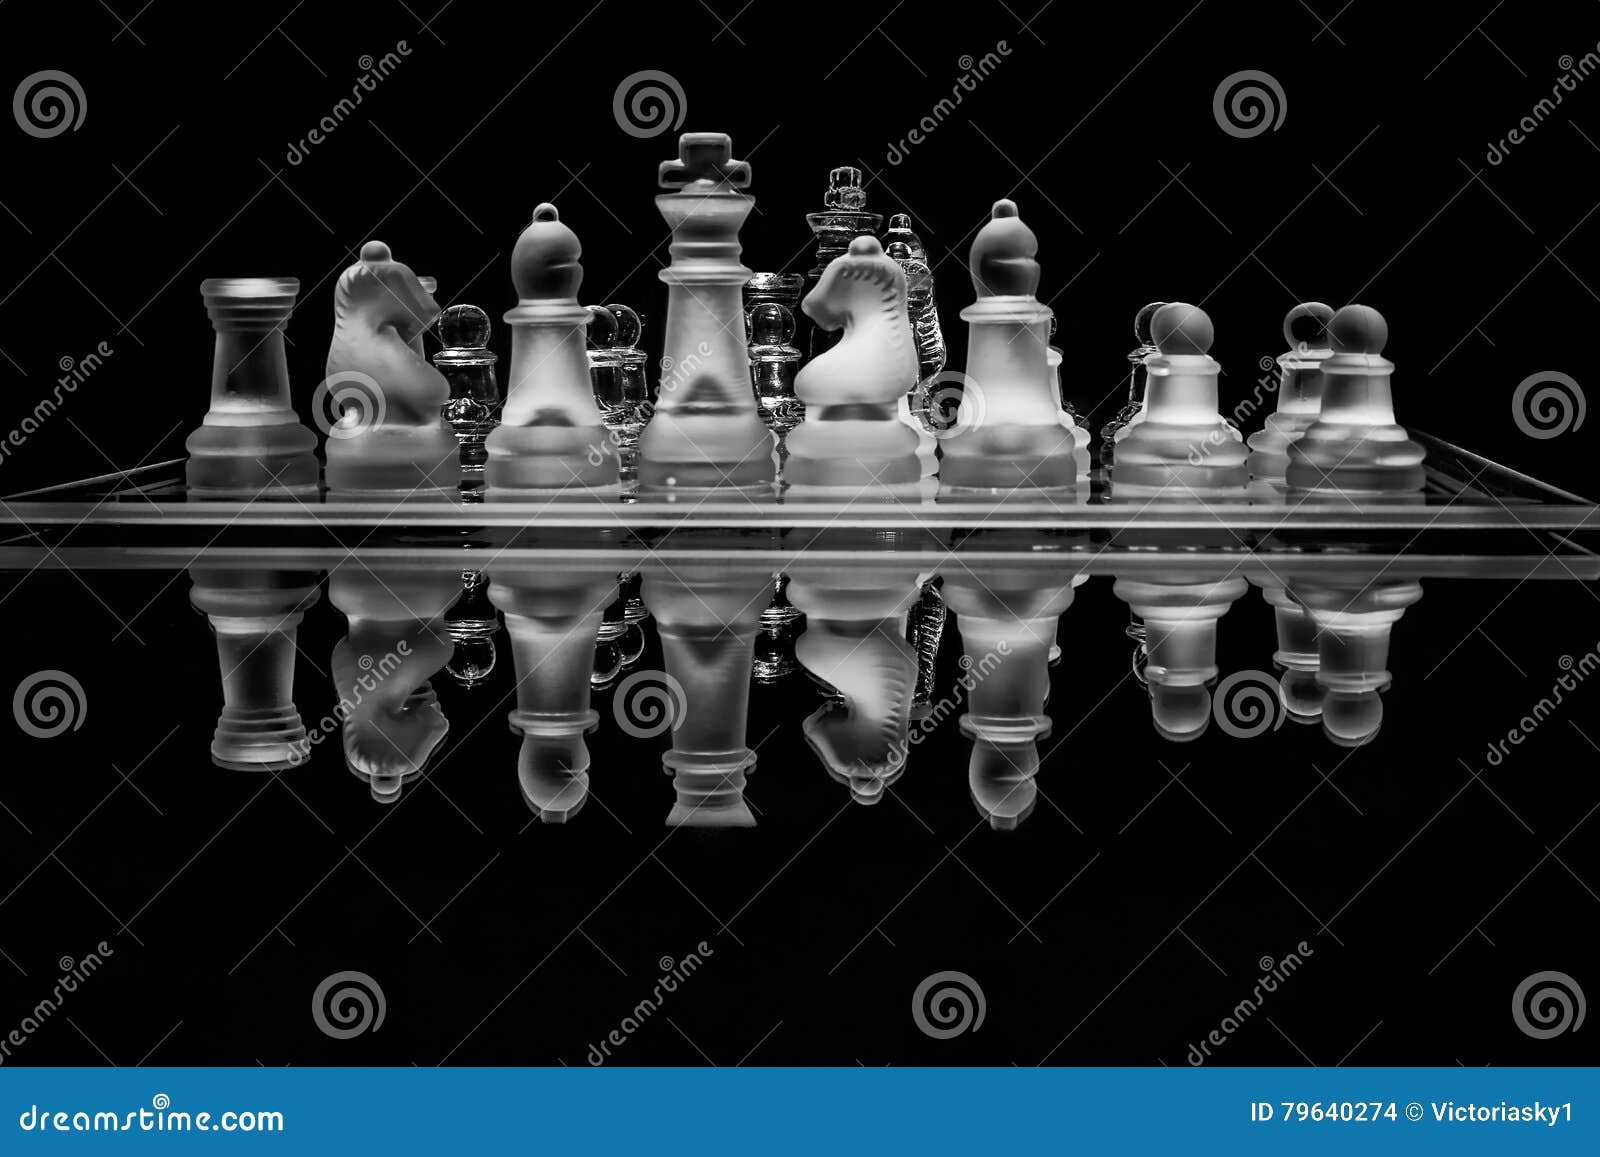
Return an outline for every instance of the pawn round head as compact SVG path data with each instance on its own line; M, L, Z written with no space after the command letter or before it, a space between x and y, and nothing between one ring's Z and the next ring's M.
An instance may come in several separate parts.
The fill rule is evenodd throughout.
M1172 685L1152 683L1150 687L1153 723L1156 730L1162 737L1174 742L1185 742L1196 739L1208 729L1212 716L1210 695L1206 687L1195 685Z
M535 211L532 220L519 237L511 259L512 281L521 300L575 299L582 279L581 248L577 237L560 219L555 206L544 202Z
M794 336L795 325L792 313L780 303L762 303L752 311L750 322L752 344L773 346L787 345Z
M1007 198L994 203L991 219L977 234L970 253L969 266L977 297L1008 296L1031 296L1036 293L1040 278L1040 267L1035 259L1038 249L1037 237L1020 218L1016 204Z
M1298 350L1326 349L1328 345L1328 326L1334 316L1334 310L1329 306L1320 302L1309 302L1296 305L1286 314L1283 325L1283 335L1290 348Z
M1362 305L1348 305L1336 311L1329 323L1328 332L1331 346L1336 353L1367 355L1380 355L1387 342L1387 323L1377 310Z
M616 346L626 348L636 347L642 334L642 322L637 312L627 305L613 303L604 307L615 319L617 330Z
M372 264L393 261L392 253L387 244L377 240L373 240L364 244L360 253L360 261L365 264Z
M1205 355L1209 350L1214 338L1212 323L1205 311L1196 306L1181 302L1165 304L1151 318L1152 341L1161 354L1168 356L1185 355Z
M1328 691L1324 697L1322 719L1325 734L1335 744L1345 747L1358 747L1371 742L1379 732L1383 717L1383 704L1377 691L1348 692L1344 691Z
M590 306L586 308L590 316L590 321L587 332L587 340L590 347L596 349L610 349L618 345L619 326L616 318L609 310L602 306Z
M888 226L888 231L892 233L909 233L912 229L912 224L910 216L904 212L891 215Z
M1139 345L1144 346L1152 345L1151 323L1154 316L1166 303L1162 302L1151 302L1142 307L1136 315L1134 323L1134 334Z
M1322 713L1324 692L1317 682L1315 672L1290 669L1284 672L1279 682L1280 699L1290 719L1300 723L1311 723L1320 718Z
M479 307L468 304L457 304L442 310L438 324L441 341L446 348L466 348L479 349L486 348L489 342L491 326L488 314Z

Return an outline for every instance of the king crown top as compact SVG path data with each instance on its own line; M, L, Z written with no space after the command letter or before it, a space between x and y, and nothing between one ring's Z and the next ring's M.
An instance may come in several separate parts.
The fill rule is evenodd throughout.
M1209 315L1197 306L1179 302L1166 304L1156 312L1151 320L1151 333L1154 344L1162 356L1206 355L1214 339L1214 331Z
M845 166L831 170L829 176L829 187L823 198L824 207L829 209L860 210L866 206L867 195L862 183L862 172L855 167Z
M979 232L973 243L970 256L970 271L978 298L1001 296L1034 296L1040 279L1040 268L1035 258L1038 248L1036 235L1021 220L1015 203L1006 198L994 203L991 219Z
M520 300L575 299L582 279L581 248L577 236L562 222L554 205L542 202L536 209L532 220L519 237L511 259L512 280Z
M658 170L658 182L661 187L674 190L710 191L719 187L728 190L748 188L751 180L751 168L747 162L733 160L731 138L724 133L684 133L679 138L679 158L661 163Z

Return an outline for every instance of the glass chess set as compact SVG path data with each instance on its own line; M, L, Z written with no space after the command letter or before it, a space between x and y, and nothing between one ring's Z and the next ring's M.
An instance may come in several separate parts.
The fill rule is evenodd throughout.
M818 261L806 274L755 272L740 263L739 227L752 208L750 172L722 134L685 134L656 203L673 232L663 357L653 382L633 308L580 305L581 247L552 204L539 205L512 253L511 361L502 373L481 308L436 305L433 285L372 241L339 280L326 376L311 403L320 439L293 407L283 339L299 289L293 278L212 279L201 288L217 342L210 408L178 460L5 497L0 567L20 575L160 571L212 625L224 702L209 751L223 769L281 771L317 758L341 759L386 804L439 760L450 725L433 682L479 687L511 668L514 684L481 712L509 707L522 797L542 820L570 819L589 796L588 733L612 725L642 743L671 732L660 761L673 778L672 825L750 826L745 781L757 758L745 735L751 685L810 675L824 700L801 727L809 747L855 800L871 804L903 771L918 740L947 722L971 741L971 796L994 827L1016 827L1034 806L1034 773L1051 750L1051 670L1072 647L1072 607L1086 583L1106 584L1127 615L1128 678L1147 694L1156 734L1175 743L1241 724L1222 703L1240 675L1217 665L1220 623L1253 588L1272 612L1257 701L1271 719L1316 723L1336 746L1361 747L1381 730L1392 632L1432 584L1549 583L1576 593L1599 577L1594 504L1396 422L1383 317L1363 306L1297 305L1287 316L1265 423L1249 437L1219 407L1210 317L1193 304L1152 303L1137 314L1125 406L1093 435L1070 401L1075 374L1052 344L1053 314L1038 298L1037 242L1011 201L999 201L972 246L967 370L948 370L929 258L908 217L870 213L855 169L834 170L823 209L810 215ZM349 625L329 664L336 706L294 703L297 628L324 592ZM954 687L937 674L957 635L962 653Z

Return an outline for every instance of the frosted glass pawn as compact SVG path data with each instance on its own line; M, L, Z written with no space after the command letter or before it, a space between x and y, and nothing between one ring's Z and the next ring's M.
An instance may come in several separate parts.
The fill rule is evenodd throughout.
M1288 466L1288 446L1307 430L1320 413L1324 385L1323 365L1332 354L1326 329L1335 311L1319 301L1295 305L1284 318L1283 335L1291 348L1276 359L1278 369L1277 400L1274 412L1267 417L1264 428L1249 437L1251 479L1282 486Z

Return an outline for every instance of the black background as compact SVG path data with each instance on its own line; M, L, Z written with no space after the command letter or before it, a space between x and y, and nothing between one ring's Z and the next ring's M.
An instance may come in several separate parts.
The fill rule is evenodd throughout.
M1258 958L1316 949L1299 978L1218 1053L1218 1063L1592 1063L1593 1028L1542 1042L1519 1033L1507 1007L1521 978L1551 968L1594 983L1593 755L1581 706L1479 782L1482 754L1600 634L1590 587L1435 582L1396 630L1388 722L1377 743L1350 755L1307 728L1175 747L1154 736L1139 686L1126 679L1125 609L1097 579L1067 614L1038 810L1017 834L990 833L972 808L954 724L918 750L902 787L876 809L852 807L802 746L797 723L817 702L803 676L752 698L754 832L668 835L657 745L596 734L594 799L566 829L530 824L512 774L516 745L501 723L510 664L471 703L440 678L452 746L430 778L386 812L330 756L279 780L216 771L205 754L220 697L210 635L172 576L37 573L7 579L5 687L46 663L77 673L91 704L84 728L51 742L16 735L6 764L0 973L8 1028L49 991L56 959L111 941L111 965L7 1063L584 1063L584 1055L650 991L659 959L712 945L705 971L618 1053L618 1063L1184 1063L1185 1052L1251 991ZM7 238L0 421L12 427L53 384L57 363L108 341L115 354L0 470L5 491L175 457L205 408L212 340L196 288L204 276L297 275L303 291L290 332L295 398L303 410L321 376L335 275L375 236L454 301L509 308L508 251L537 202L553 200L585 243L585 300L635 303L658 349L666 234L650 198L673 135L636 140L612 116L616 85L642 68L669 71L686 92L685 130L726 130L755 168L745 261L756 270L810 266L807 227L834 164L861 164L877 211L910 210L934 252L952 367L961 365L966 246L996 197L1013 196L1037 234L1072 395L1102 421L1120 399L1133 312L1149 298L1200 302L1215 320L1226 404L1247 395L1295 300L1363 301L1387 312L1400 420L1587 494L1589 425L1544 442L1516 430L1509 398L1527 375L1559 369L1587 381L1600 116L1588 81L1497 167L1484 156L1600 37L1593 5L1473 6L1408 22L1404 5L1271 4L972 6L573 6L259 5L229 10L113 0L101 3L0 10L7 84L45 67L71 72L88 96L82 128L45 141L10 132L0 229ZM347 967L374 975L389 1002L383 1029L348 1042L324 1037L306 1008L318 980ZM946 967L971 974L989 1000L984 1028L947 1042L920 1034L908 1009L917 982ZM1211 112L1217 83L1242 68L1271 72L1288 98L1281 128L1247 140L1224 134ZM301 165L284 155L400 39L412 53ZM1252 591L1223 624L1223 671L1268 665L1271 615ZM898 166L885 155L1000 40L1011 54ZM307 617L301 645L323 666L343 621L326 603ZM333 703L330 681L302 661L296 698L309 718Z

